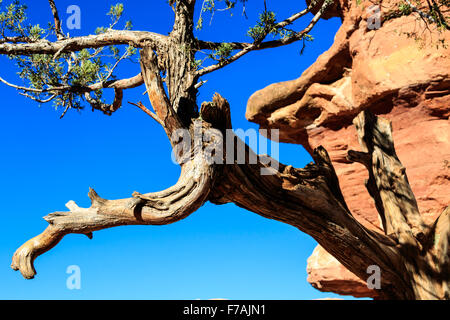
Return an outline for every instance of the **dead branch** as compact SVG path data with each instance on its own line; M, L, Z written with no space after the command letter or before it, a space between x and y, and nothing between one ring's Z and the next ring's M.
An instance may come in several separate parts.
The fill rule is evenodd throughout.
M158 118L158 116L143 105L142 102L138 102L136 105L136 103L128 102L130 104L135 106L139 108L143 111L148 115L151 117L162 126L164 125L162 121Z
M49 2L54 19L54 30L56 34L58 40L62 40L65 39L65 36L63 32L62 31L62 27L58 12L57 8L55 4L54 0L48 0Z
M374 198L382 220L386 220L385 230L386 234L394 234L399 243L404 244L409 243L414 246L417 240L423 240L427 230L419 211L416 200L409 184L406 174L406 170L402 165L395 152L393 140L391 123L387 120L376 117L371 113L367 111L361 113L355 118L354 123L357 129L359 142L364 153L350 152L348 159L357 162L363 163L368 169L370 174L370 178L368 182L368 188L370 193Z
M53 42L46 40L42 40L31 43L4 43L0 44L0 54L11 55L20 55L29 56L35 54L51 54L72 52L90 48L98 48L113 45L132 45L136 48L141 48L146 45L155 47L166 41L167 37L156 33L140 31L118 30L112 30L110 29L106 32L101 34L70 38Z
M66 205L70 211L51 213L44 218L49 224L46 230L41 234L24 243L14 254L11 267L15 270L19 270L25 278L30 279L35 276L34 260L40 255L54 247L65 235L74 233L87 235L92 238L92 233L102 229L125 225L163 225L173 223L185 218L202 206L208 196L214 180L214 170L199 153L182 166L181 175L176 185L164 191L142 195L137 193L133 198L117 200L106 200L99 197L95 191L91 189L89 194L92 204L90 208L80 208L72 200Z

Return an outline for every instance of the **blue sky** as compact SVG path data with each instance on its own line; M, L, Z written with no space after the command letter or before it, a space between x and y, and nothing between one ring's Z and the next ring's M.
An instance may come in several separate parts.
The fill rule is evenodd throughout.
M13 89L2 85L0 109L0 197L2 221L0 228L0 299L207 299L216 298L239 299L312 299L337 296L329 293L320 293L306 282L306 260L317 244L311 237L286 224L266 219L230 204L222 206L207 204L183 221L169 226L143 226L121 227L95 232L93 241L82 235L67 235L57 246L36 260L37 277L32 280L25 280L10 268L12 254L25 241L43 231L48 224L41 218L50 212L65 210L64 204L73 199L81 206L89 207L88 188L93 187L103 197L111 199L129 197L133 191L148 192L161 190L174 184L178 178L179 168L171 162L171 149L163 129L138 109L130 105L126 101L150 103L142 95L143 87L126 91L123 108L110 117L88 109L80 113L70 111L62 120L51 105L40 105L21 96ZM244 118L246 103L252 93L272 83L297 78L323 52L329 48L340 23L338 19L319 22L311 34L317 39L309 44L304 54L300 55L301 44L252 53L231 65L206 77L208 82L200 91L199 102L209 100L216 91L229 100L232 110L233 128L258 128ZM256 20L263 1L251 0L247 9L249 20L244 19L238 9L232 17L226 13L215 14L212 26L207 23L198 35L201 39L220 41L249 41L245 32ZM125 1L125 20L131 18L135 30L145 30L168 34L173 20L173 13L165 1ZM73 3L81 7L81 30L70 31L71 36L91 34L97 26L109 24L106 13L115 1L75 1L57 0L61 19L67 19L66 8ZM312 160L301 146L280 144L280 161L300 167ZM28 0L30 21L44 25L52 17L46 0ZM268 6L281 19L304 8L305 4L299 0L280 1L268 0ZM67 269L72 264L81 268L81 290L66 289ZM6 57L0 57L0 76L15 82L17 69ZM118 71L118 77L129 77L139 73L139 65L126 62Z

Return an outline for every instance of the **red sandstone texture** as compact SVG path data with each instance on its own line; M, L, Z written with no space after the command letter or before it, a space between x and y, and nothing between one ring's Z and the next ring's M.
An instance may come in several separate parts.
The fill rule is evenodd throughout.
M246 116L248 120L258 123L261 128L280 128L280 141L301 144L309 151L320 145L327 149L334 163L345 199L354 216L364 225L376 229L380 224L374 205L364 186L364 180L369 177L362 164L349 164L345 157L348 150L360 150L352 120L361 110L369 109L392 121L394 140L398 156L407 170L409 181L417 199L420 210L427 222L431 223L450 203L450 31L437 31L434 26L427 26L417 14L386 19L388 13L398 8L398 1L381 1L382 27L373 31L368 28L368 8L374 4L365 0L358 4L352 0L339 0L326 17L340 16L343 24L336 35L333 46L326 52L296 80L273 84L253 94L248 101ZM376 292L368 289L364 282L351 273L319 246L308 260L308 281L319 290L359 296L376 296Z

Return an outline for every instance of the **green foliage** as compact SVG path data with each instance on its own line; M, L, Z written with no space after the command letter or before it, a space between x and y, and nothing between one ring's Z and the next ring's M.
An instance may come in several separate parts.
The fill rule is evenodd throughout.
M404 2L400 2L398 6L398 9L401 15L408 15L412 13L412 8L408 3Z
M115 5L111 5L110 10L107 14L108 15L114 20L119 20L123 13L124 9L124 7L122 3L119 3Z
M450 17L445 17L442 12L447 12L447 9L450 4L450 0L436 0L429 2L428 0L425 6L421 0L412 0L408 2L406 1L400 1L396 9L388 12L383 16L384 21L386 21L403 16L408 16L415 12L420 16L418 17L429 22L436 24L439 29L450 29L449 25Z
M268 31L272 30L276 31L274 27L276 22L275 15L275 13L271 11L266 11L259 15L259 20L256 25L256 26L249 29L247 33L254 41L258 41L265 37L268 32Z
M127 30L131 30L133 27L132 22L133 21L130 20L126 21L124 29Z
M259 15L259 19L255 27L250 28L247 33L255 42L261 41L268 35L285 37L291 35L293 32L284 28L277 27L276 16L274 12L266 10Z
M259 19L256 25L248 30L247 35L252 38L255 42L259 42L263 40L268 35L272 35L274 38L279 37L283 38L290 37L294 35L294 31L289 29L285 27L280 27L277 23L276 18L276 14L272 11L265 10L264 12L259 15Z
M124 10L124 6L122 3L120 3L113 5L110 6L110 10L107 12L107 16L110 16L111 20L111 24L107 27L98 27L95 31L96 34L107 32L108 29L113 29L120 20L123 14ZM132 22L130 21L126 21L124 27L125 30L131 30L132 28Z
M192 64L192 69L197 70L202 66L203 60L197 59L193 61Z
M429 14L436 23L438 27L439 28L443 30L450 30L450 16L444 16L443 11L440 9L444 7L446 8L447 15L448 13L448 8L450 5L450 0L435 0L437 1L432 1L432 3Z
M23 90L23 94L38 101L45 101L51 98L56 108L60 106L78 109L82 109L85 102L84 92L86 87L95 83L104 82L115 79L114 72L119 62L130 58L138 52L131 46L111 46L106 48L92 49L85 49L78 52L58 54L58 56L45 54L37 54L29 56L10 56L10 59L14 60L19 70L18 74L30 90ZM0 0L0 39L4 38L23 37L28 42L32 42L46 39L54 33L54 28L51 24L45 29L38 25L27 24L26 6L21 4L16 0L8 5L4 5L4 1ZM108 27L100 27L95 30L96 34L104 33L115 26L123 15L124 7L121 3L111 6L106 15L111 17L111 22ZM91 97L99 102L102 102L102 89L91 93ZM133 27L129 20L123 28L128 30ZM54 90L57 88L65 88L65 90Z
M45 33L45 30L41 28L39 24L36 25L31 27L29 31L29 37L34 41L40 40Z
M223 61L229 58L230 57L233 50L231 44L227 43L221 43L220 45L209 57L215 60L219 61Z
M27 9L26 5L21 5L18 0L16 0L9 5L4 8L0 14L0 22L2 25L2 31L6 30L17 33L20 33L24 31L22 26L26 18L25 10ZM2 6L2 2L4 1L0 1L0 6Z
M26 24L26 18L27 20L26 12L27 6L22 4L17 0L13 1L8 5L4 5L3 1L0 0L0 35L3 37L20 37L27 38L31 41L36 41L42 39L47 30L42 29L39 25Z

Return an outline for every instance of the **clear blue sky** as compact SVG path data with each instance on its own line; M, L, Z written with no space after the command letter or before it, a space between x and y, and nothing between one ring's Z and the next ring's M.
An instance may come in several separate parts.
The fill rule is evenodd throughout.
M266 219L230 204L222 206L207 204L183 221L169 226L145 226L119 227L95 232L93 241L82 235L67 235L55 248L38 258L35 265L38 273L34 280L25 280L10 268L12 254L25 241L43 231L48 224L41 218L51 212L65 210L66 201L74 200L81 206L89 206L88 188L93 186L102 197L112 199L129 197L133 191L146 192L157 191L175 184L180 169L171 162L171 148L161 127L135 107L126 104L110 118L98 112L69 112L63 120L51 105L40 105L19 95L14 89L0 85L0 123L0 197L2 221L0 228L0 299L207 299L216 298L239 299L312 299L336 296L315 290L306 281L306 260L317 244L311 237L288 225ZM297 78L323 52L329 48L340 23L338 19L320 22L311 34L317 39L309 44L304 54L300 55L300 44L250 54L237 62L206 77L208 82L201 90L199 101L210 100L215 91L221 93L231 103L233 128L258 128L244 118L246 103L252 93L272 83ZM226 13L216 14L212 27L207 24L198 36L204 40L227 41L248 41L246 31L255 21L263 1L251 0L248 5L249 20L245 20L237 9L233 17ZM125 19L132 18L135 30L145 30L168 34L173 20L173 12L165 1L124 1ZM71 31L71 36L91 34L99 25L107 25L109 18L105 15L113 1L76 1L56 0L62 21L67 18L66 7L75 3L80 6L82 14L81 30ZM312 161L301 146L282 144L280 148L280 161L300 167ZM44 25L52 18L47 0L28 0L30 21ZM297 0L282 1L268 0L269 9L276 11L280 20L305 7L305 3ZM67 290L66 285L66 268L77 264L81 269L81 290ZM17 80L15 67L7 58L1 57L0 75L11 82ZM126 91L124 101L142 101L149 106L141 88ZM128 63L118 70L121 77L133 76L139 72L139 65Z

